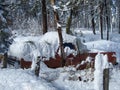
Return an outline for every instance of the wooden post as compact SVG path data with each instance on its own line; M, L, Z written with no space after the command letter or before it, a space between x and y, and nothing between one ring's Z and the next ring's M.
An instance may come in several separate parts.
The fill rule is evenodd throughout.
M107 68L108 69L104 69L103 74L103 90L109 90L109 69Z
M35 74L38 78L39 77L40 67L40 62L41 60L39 55L37 58L35 70Z
M64 67L65 65L65 56L63 44L63 39L62 32L62 28L57 26L57 29L59 38L59 42L61 54L61 66ZM59 24L59 16L57 10L54 10L54 17L56 25ZM52 7L53 6L55 5L55 0L51 0Z
M7 62L8 56L6 52L4 55L3 63L3 67L1 68L7 68Z

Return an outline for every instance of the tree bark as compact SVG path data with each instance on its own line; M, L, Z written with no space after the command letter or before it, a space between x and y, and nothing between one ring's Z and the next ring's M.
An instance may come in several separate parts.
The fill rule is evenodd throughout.
M120 35L120 16L119 19L119 27L118 32ZM120 10L119 12L119 17L120 15Z
M47 17L46 4L46 0L42 0L42 16L43 28L43 33L44 35L47 31L47 27L48 29L47 24Z
M3 63L3 67L1 68L7 68L7 62L8 56L6 52L4 55Z
M99 25L101 34L101 39L103 39L103 5L104 7L103 2L100 2L100 7L99 5L100 13L100 21L99 19L100 27Z
M94 17L94 11L93 2L91 0L91 18L92 16L91 22L92 26L93 34L96 34L95 30L95 26ZM95 0L93 0L93 1L94 1Z
M117 4L118 10L118 32L120 35L120 2L118 0Z
M71 8L70 13L70 15L67 20L66 31L67 34L71 34L70 28L71 26L72 20L73 10Z
M109 69L107 68L108 69L104 69L103 74L103 90L109 90Z
M120 1L118 0L116 0L115 4L116 6L116 11L117 15L116 16L117 20L116 23L116 27L118 28L118 32L120 35Z
M61 27L56 26L58 27L57 28L59 39L60 46L61 56L61 66L64 67L65 65L65 56L64 52L63 43L62 31ZM59 16L56 9L55 11L54 9L54 17L56 25L59 24ZM55 5L55 0L51 0L52 7L53 6Z
M107 40L109 40L109 36L110 26L110 15L109 2L110 1L106 0L104 1L105 5L105 12L106 18L106 22L107 28L106 26L107 30Z
M40 69L40 60L41 62L39 55L37 58L35 69L35 74L38 78L39 77Z

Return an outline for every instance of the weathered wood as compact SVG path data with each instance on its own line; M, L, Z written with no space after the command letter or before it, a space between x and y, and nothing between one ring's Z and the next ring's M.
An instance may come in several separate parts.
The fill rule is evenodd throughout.
M60 48L61 56L61 66L64 67L65 65L65 55L63 45L63 39L62 34L62 30L61 26L58 26L59 22L59 16L57 10L54 10L54 16L55 22L57 26L57 28L59 39ZM55 0L51 0L52 7L53 6L55 6Z
M109 69L107 68L108 69L104 69L103 74L103 90L109 90Z
M104 5L103 2L100 2L99 8L100 12L99 21L99 26L101 34L101 39L103 39L103 9Z
M71 34L70 28L71 26L72 20L73 10L71 8L70 13L70 14L67 20L66 28L66 32L67 34Z
M47 17L46 4L46 0L42 0L42 16L43 28L43 34L45 34L46 33L48 28L47 25Z
M40 67L40 62L41 60L39 56L37 58L35 69L35 74L38 78L39 77Z
M94 34L96 34L95 25L95 20L94 22L95 19L94 14L95 16L94 9L94 4L92 3L96 0L90 0L91 4L90 2L91 8L90 6L91 10L91 19L92 17L91 21L91 25L93 33Z
M4 55L3 66L2 68L7 68L7 62L8 56L6 52Z
M16 63L19 67L20 66L20 62L16 57L8 56L7 63L8 64L14 66L16 66Z

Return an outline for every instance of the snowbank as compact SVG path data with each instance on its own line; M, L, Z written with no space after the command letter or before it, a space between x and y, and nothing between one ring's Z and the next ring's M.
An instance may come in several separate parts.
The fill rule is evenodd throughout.
M116 52L117 62L120 62L120 53L119 55L120 51L120 46L119 48L120 44L120 43L115 42L111 41L103 40L97 40L99 41L95 41L84 43L91 52L101 52L99 51L104 52Z

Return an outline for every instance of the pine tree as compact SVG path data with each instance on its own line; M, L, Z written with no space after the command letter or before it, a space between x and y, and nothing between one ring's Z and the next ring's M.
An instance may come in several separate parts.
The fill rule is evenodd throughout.
M9 22L10 20L8 16L9 16L9 12L8 9L9 11L8 7L9 9L9 4L6 3L5 0L1 0L3 1L0 1L0 52L4 53L5 52L8 50L9 45L9 41L8 40L11 34L9 28Z

